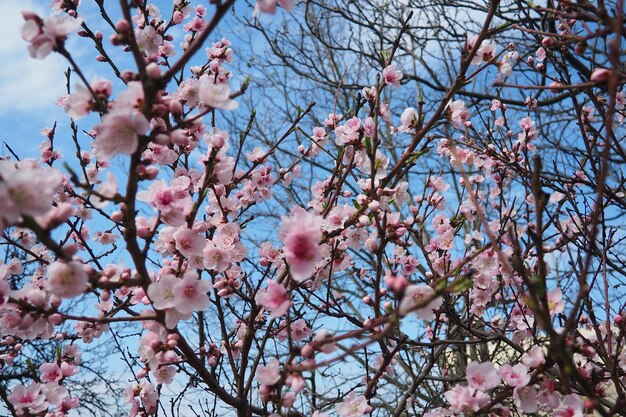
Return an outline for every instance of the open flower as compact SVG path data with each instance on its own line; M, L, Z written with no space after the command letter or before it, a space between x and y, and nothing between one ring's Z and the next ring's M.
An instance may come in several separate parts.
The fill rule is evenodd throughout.
M129 111L126 109L120 109L111 111L103 116L101 123L95 126L96 136L94 143L94 154L101 161L110 159L118 154L131 155L138 149L138 135L144 135L149 131L151 127L149 122L144 115L136 111Z
M274 318L282 316L286 313L291 304L291 299L284 287L274 281L269 280L266 288L259 290L254 300L260 305L267 309L270 313L270 317Z

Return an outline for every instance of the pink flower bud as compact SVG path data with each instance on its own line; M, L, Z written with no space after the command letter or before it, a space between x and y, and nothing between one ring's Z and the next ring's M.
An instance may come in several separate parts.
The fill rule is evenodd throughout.
M159 65L155 63L151 63L146 66L147 75L152 78L156 78L160 77L162 73L161 69Z
M375 200L375 201L370 202L368 205L369 210L373 212L377 212L380 208L380 202Z
M121 19L117 22L116 27L116 31L119 33L125 33L129 31L130 29L130 25L128 21L124 19Z
M596 82L600 83L604 83L608 82L611 72L611 70L603 68L599 68L595 70L594 70L590 77L590 80Z
M554 38L550 37L544 37L541 42L542 46L547 49L554 45Z

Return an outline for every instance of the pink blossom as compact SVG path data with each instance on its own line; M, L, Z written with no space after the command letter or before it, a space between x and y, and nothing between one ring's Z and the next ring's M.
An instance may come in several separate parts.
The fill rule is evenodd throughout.
M0 278L0 310L8 301L11 290L10 285L6 279Z
M41 384L37 383L33 383L27 387L21 384L14 387L11 393L8 397L9 402L14 406L19 415L30 414L36 414L45 411L48 407L45 396L41 391Z
M25 22L22 28L22 38L29 43L28 50L31 57L38 59L43 59L51 52L59 46L59 42L64 40L67 36L79 27L82 22L82 18L72 18L67 15L51 15L42 20L39 16L32 12L22 12Z
M359 417L370 412L371 408L368 403L366 397L363 395L358 395L353 391L343 397L343 401L335 406L337 414L341 417Z
M156 370L152 371L158 384L172 384L173 380L176 373L176 367L169 365L165 366L159 366Z
M579 395L574 394L570 394L563 397L558 407L554 410L553 417L583 417L583 409L584 403L582 399Z
M257 0L254 7L254 14L255 16L261 13L264 13L274 15L277 9L277 5L279 5L283 8L290 12L294 9L294 0Z
M68 400L69 396L69 392L67 388L55 382L50 382L52 383L47 383L42 386L42 391L46 399L49 403L58 407L60 405L64 402Z
M403 112L401 116L401 124L398 128L398 132L408 132L416 126L418 122L418 114L415 109L411 107L412 108L406 108Z
M270 359L266 366L258 366L255 376L256 380L261 384L271 386L275 384L279 381L281 376L280 371L280 362L275 358Z
M231 256L228 250L223 249L218 247L211 243L209 243L206 247L203 252L203 263L205 268L218 272L223 272L230 266L231 260Z
M452 409L465 412L476 412L482 407L488 404L490 400L490 398L485 392L473 389L470 387L464 387L457 384L453 389L445 392L444 395L450 404Z
M22 215L34 216L43 215L50 210L58 188L62 185L63 178L57 169L37 166L33 161L16 162L5 160L0 160L0 227L3 222L9 225L20 221Z
M487 62L491 60L494 56L496 46L494 42L489 40L483 40L471 62L472 65L479 65L483 62ZM478 38L478 35L471 35L467 37L466 47L468 52L473 49Z
M212 76L206 75L201 78L198 92L198 96L205 106L208 106L216 109L233 110L238 107L238 103L230 99L230 87L228 82L219 82Z
M55 382L59 381L63 378L63 374L60 367L54 363L46 363L41 365L39 369L41 374L40 378L41 382Z
M87 288L88 281L88 277L82 264L73 261L68 263L57 261L49 265L47 270L48 278L46 286L49 292L59 297L68 298L75 297L85 292Z
M138 45L147 56L159 54L159 48L163 43L163 38L157 31L153 26L148 25L142 29L136 29L136 39Z
M505 383L512 387L516 387L523 386L527 385L530 381L530 377L528 368L523 364L516 364L514 367L509 364L504 364L499 371L499 375Z
M466 376L469 386L478 390L485 391L494 388L500 384L501 379L495 367L492 362L483 362L481 363L474 361L467 365L466 372Z
M299 208L293 210L290 217L282 216L282 225L280 231L281 240L284 242L285 246L283 251L292 277L299 282L311 277L315 271L316 263L320 260L321 256L320 241L322 237L322 230L323 220L315 214Z
M136 111L125 111L121 109L112 111L104 115L100 124L95 126L96 136L94 143L94 153L98 160L107 160L119 154L130 155L137 150L139 141L137 135L144 135L149 131L151 127L149 122L144 115Z
M203 280L199 280L197 272L189 271L184 274L182 279L178 280L173 286L172 291L174 298L174 306L178 312L184 315L197 311L205 310L209 304L209 296L207 294L211 287L210 282Z
M611 74L611 70L603 68L598 68L591 73L590 80L592 81L600 83L607 83Z
M395 69L394 65L389 65L384 69L382 73L384 82L388 85L391 85L395 87L400 87L400 82L403 77L403 73L399 70Z
M564 308L563 295L561 289L557 287L555 287L548 292L548 301L549 311L550 315L554 315L563 312Z
M255 301L270 312L270 317L273 318L283 316L291 305L291 299L285 288L281 285L270 279L267 284L267 288L259 290L255 298Z
M447 107L448 114L451 121L453 125L457 128L462 128L464 123L469 119L469 112L465 106L465 103L461 100L457 100L449 103Z
M513 397L516 402L517 406L521 408L524 412L529 413L536 413L538 410L538 396L539 392L537 388L533 386L517 386L513 392Z
M148 288L147 294L152 302L154 308L161 310L171 309L175 306L174 286L179 280L173 275L167 274L160 277L159 280L151 284Z
M523 364L530 368L536 368L542 365L545 361L545 353L543 349L539 346L534 345L528 352L523 354L521 359Z
M442 297L436 297L433 288L427 285L409 285L406 288L398 309L399 315L405 315L411 312L415 313L419 319L426 320L430 320L434 319L434 315L433 310L437 308L442 304Z
M65 111L72 119L77 120L87 115L91 108L93 99L89 90L83 84L77 84L74 92L65 97L62 102Z
M205 238L195 231L185 226L181 226L172 236L176 244L176 249L184 256L188 257L199 256L202 252L205 246L206 242Z

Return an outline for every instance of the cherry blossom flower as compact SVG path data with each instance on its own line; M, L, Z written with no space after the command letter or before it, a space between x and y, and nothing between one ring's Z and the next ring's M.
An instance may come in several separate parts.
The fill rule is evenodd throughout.
M532 386L517 386L513 392L513 397L516 402L517 406L527 413L536 413L538 410L538 397L539 391L536 387Z
M136 111L129 112L121 109L111 111L103 116L101 123L95 126L96 135L96 139L93 143L95 156L100 160L106 161L119 154L130 155L137 150L139 142L138 136L147 134L151 127L149 122L144 115Z
M368 403L366 397L363 395L357 395L356 392L352 391L344 397L343 401L339 403L335 406L337 414L341 417L359 417L370 412L371 408Z
M530 381L530 377L528 368L523 364L517 364L513 366L509 364L504 364L499 371L499 375L505 383L512 387L516 387L523 386L527 385Z
M22 219L22 215L33 216L43 215L50 210L57 190L63 181L61 174L55 168L41 167L30 161L16 162L0 160L0 226L4 223L8 225L16 223Z
M63 298L70 298L78 296L86 291L88 282L88 277L83 265L74 261L67 263L56 261L49 265L47 271L48 278L46 288L50 293Z
M173 275L167 274L160 277L159 280L151 284L148 288L147 294L155 309L164 310L173 308L175 304L174 286L179 280Z
M40 378L41 382L55 382L59 381L63 378L63 374L60 367L54 363L46 363L41 365L39 369L41 374Z
M400 82L403 77L403 73L399 70L396 69L393 65L389 65L384 69L382 74L384 82L389 85L396 87L400 87Z
M183 255L187 257L191 257L200 255L204 249L206 244L205 238L195 231L185 226L181 226L172 236L176 244L176 249Z
M280 362L275 358L271 358L268 362L266 366L258 366L255 376L256 380L261 384L271 386L275 384L279 381L281 377L280 370Z
M283 252L286 260L289 266L289 270L293 278L299 282L311 277L315 271L316 264L321 258L321 250L319 245L322 235L322 230L323 220L315 214L301 209L294 209L289 217L282 216L282 225L280 231L281 238L285 245Z
M549 311L550 315L555 315L561 313L564 309L563 294L560 288L556 287L548 291L548 301Z
M477 390L486 391L500 385L501 379L495 367L492 362L484 362L480 363L472 360L467 366L466 371L466 376L469 386Z
M563 397L558 407L554 410L553 417L583 417L583 409L584 403L582 399L579 395L574 394L570 394Z
M434 315L433 310L437 308L442 304L442 297L435 297L435 293L431 286L425 285L409 285L405 290L403 297L398 308L399 315L405 315L411 312L415 313L419 319L426 320L430 320L434 319Z
M228 82L217 82L214 76L204 75L200 80L198 92L198 96L204 105L217 109L232 110L236 109L238 107L238 103L230 98L230 87Z
M284 287L271 279L267 284L267 288L259 290L254 300L260 305L267 309L270 313L270 317L273 318L283 316L291 305L291 299Z
M11 393L8 397L9 402L13 405L19 415L29 414L28 415L41 413L46 410L48 406L45 395L41 392L41 384L37 383L33 383L27 387L21 384L14 387Z
M153 55L157 55L159 52L159 48L163 43L163 38L157 31L153 26L148 25L142 29L136 29L136 37L137 43L144 53L149 56Z
M456 385L453 389L445 392L444 395L447 400L450 404L452 409L465 412L476 412L482 407L488 404L491 398L485 392L468 387Z
M449 103L447 107L449 118L453 125L457 128L462 128L464 123L469 119L469 112L465 106L465 103L461 100L456 100Z
M42 20L39 16L32 12L22 12L25 22L22 28L22 38L29 43L28 50L31 57L38 59L44 59L47 55L58 47L60 41L62 41L71 33L79 27L82 22L81 18L73 18L67 15L51 15Z
M264 13L274 15L277 9L277 5L279 5L283 8L290 12L294 9L294 0L257 0L254 7L254 14L255 16L261 13Z
M400 119L402 124L398 128L398 132L408 132L416 126L418 122L418 113L414 108L410 107L405 109L402 114Z
M184 315L197 311L205 310L209 304L209 296L207 294L211 287L210 283L204 280L200 280L196 272L190 271L184 274L182 279L176 281L172 289L172 293L174 298L174 306L178 312Z

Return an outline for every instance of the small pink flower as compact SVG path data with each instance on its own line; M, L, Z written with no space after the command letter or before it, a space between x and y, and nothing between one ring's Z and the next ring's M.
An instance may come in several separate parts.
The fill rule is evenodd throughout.
M554 409L553 417L583 417L583 409L584 403L582 399L579 395L574 394L570 394L563 397L559 406L555 411Z
M413 108L411 107L404 110L401 116L400 121L401 119L401 124L398 128L398 132L408 132L416 126L418 122L418 112Z
M30 414L37 414L45 411L48 407L45 396L41 391L41 384L37 383L33 383L27 387L21 384L14 387L11 394L8 397L9 402L13 405L20 415L25 411Z
M344 399L342 402L337 404L335 408L337 413L341 417L359 417L370 412L372 408L368 405L367 398L363 395L358 395L353 391L344 397Z
M41 382L55 382L59 381L63 378L63 374L60 367L54 363L46 363L41 365L39 369L41 374L40 378Z
M537 388L533 386L519 386L515 388L513 394L513 398L516 402L517 406L527 413L536 413L538 410L538 396L539 392Z
M403 73L399 70L395 69L394 65L389 65L384 69L382 74L384 82L389 85L396 87L400 87L400 82L403 77Z
M260 305L267 309L270 313L270 317L273 318L283 316L291 305L291 299L284 287L271 279L267 284L267 288L259 290L254 300Z
M205 105L216 109L233 110L238 107L238 103L230 99L230 87L228 82L222 82L216 81L214 76L206 75L202 77L201 76L198 94L199 98Z
M130 155L136 151L138 147L138 135L145 135L151 128L149 121L145 117L145 116L137 111L129 111L122 109L111 111L103 116L101 123L95 126L96 138L93 145L95 156L101 161L107 160L119 154Z
M164 310L173 308L175 299L173 288L178 280L174 275L167 274L160 277L159 280L151 284L148 288L147 294L152 302L154 308L161 310Z
M465 106L465 103L461 100L457 100L449 103L447 107L448 114L451 122L457 128L462 128L464 124L469 118L469 112Z
M398 309L400 315L405 315L411 312L415 313L419 319L426 320L430 320L434 319L434 315L433 310L437 308L442 304L442 297L435 297L435 292L429 285L409 285L406 288Z
M480 363L473 361L466 367L466 376L469 386L480 391L485 391L494 388L500 384L501 379L495 367L492 362L484 362Z
M165 366L160 366L155 370L153 372L156 382L160 384L172 384L173 380L176 373L176 367L169 365Z
M211 243L209 243L203 252L203 263L206 268L218 272L223 272L227 270L230 265L231 257L228 250L223 249L216 246Z
M177 281L172 290L174 297L174 306L178 312L184 315L189 314L195 311L201 311L207 308L210 300L207 294L211 287L210 282L198 279L198 273L191 271L184 273L183 278Z
M290 12L293 10L294 6L293 0L257 0L254 7L254 17L261 13L264 13L274 15L277 9L277 5L279 5L283 8Z
M289 271L294 279L299 282L309 278L314 274L317 262L321 259L321 254L320 241L322 237L322 233L323 219L313 213L300 209L294 209L289 217L283 217L281 231L280 229L281 238L285 245L283 252L286 260L289 266Z
M541 347L537 346L533 346L530 350L522 355L521 359L523 364L530 368L536 368L542 365L545 361L545 352Z
M611 70L603 68L598 68L591 73L590 80L592 81L600 83L607 83L611 74Z
M77 262L73 262L65 263L58 261L49 265L47 271L48 277L47 284L47 288L49 292L59 297L66 298L75 297L85 292L87 288L88 277L84 269L83 265Z
M176 248L183 256L188 257L199 256L202 252L206 244L205 238L195 231L185 226L181 226L173 235L174 240L176 243Z
M512 387L516 387L523 386L527 385L530 381L530 376L528 372L528 368L522 364L516 364L514 367L509 364L504 364L499 372L500 376L505 383Z
M490 399L489 395L482 391L473 389L474 388L457 385L452 389L443 394L450 404L452 409L469 413L478 411L480 408L489 403Z
M267 364L266 366L258 366L255 376L256 380L261 384L271 386L275 384L279 381L281 376L280 371L280 366L279 362L276 358L272 358Z
M561 289L556 287L548 292L548 301L549 311L550 315L554 315L563 312L564 308L563 295Z

